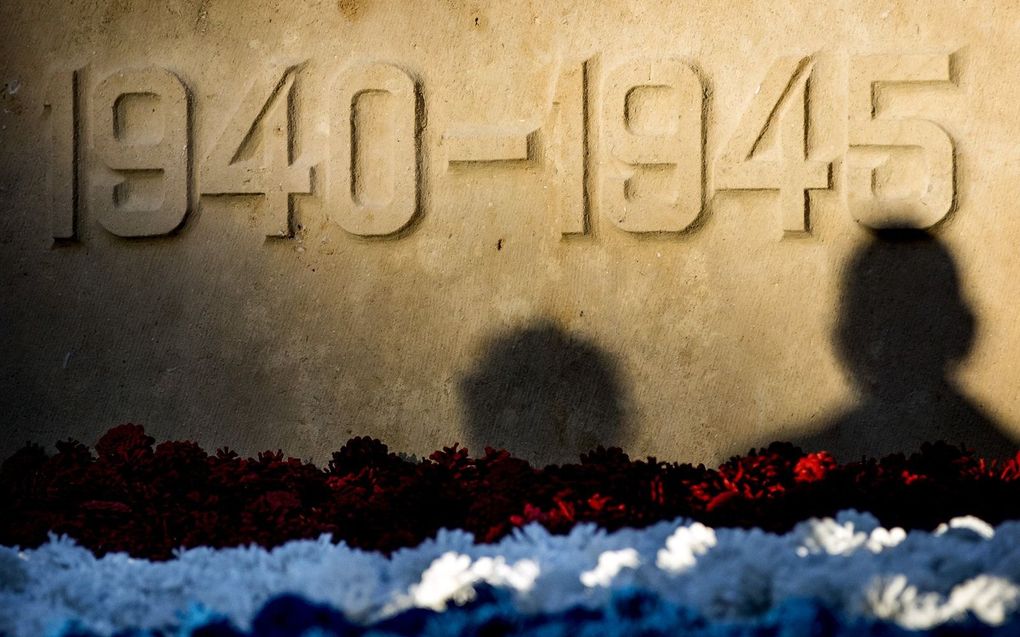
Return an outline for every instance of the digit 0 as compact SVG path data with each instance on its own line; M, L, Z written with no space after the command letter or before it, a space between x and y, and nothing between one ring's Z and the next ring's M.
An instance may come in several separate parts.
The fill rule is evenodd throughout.
M413 80L403 70L387 64L374 63L344 70L334 81L332 93L335 97L331 119L331 135L325 201L327 214L346 231L359 236L383 236L396 234L408 226L418 212L419 190L418 141L419 129L416 88Z

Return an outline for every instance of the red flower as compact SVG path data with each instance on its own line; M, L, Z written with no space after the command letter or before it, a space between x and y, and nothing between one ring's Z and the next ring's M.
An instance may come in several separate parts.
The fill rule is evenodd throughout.
M824 479L829 472L838 465L831 454L827 452L817 452L808 454L799 459L794 468L794 472L797 482L807 483L814 482Z
M164 559L180 546L228 546L252 543L268 546L327 533L356 547L388 551L419 543L444 527L466 529L481 541L494 542L521 525L536 522L559 534L582 522L594 522L610 530L687 516L718 526L755 526L781 532L805 517L829 515L844 507L871 511L887 526L930 528L949 517L971 513L992 523L1020 517L1020 454L1003 463L981 459L966 450L941 443L924 445L919 453L839 465L827 452L806 454L784 442L731 459L715 470L700 466L631 459L621 450L599 448L581 457L581 463L537 468L503 450L487 449L481 458L471 458L466 449L453 444L417 463L404 462L376 439L351 438L323 470L274 450L248 459L222 448L211 456L192 442L163 442L153 450L153 439L137 425L112 428L96 445L97 458L84 445L71 441L57 443L57 453L49 457L39 446L25 447L0 466L0 543L30 547L46 541L48 531L66 533L98 553L120 549L142 557Z

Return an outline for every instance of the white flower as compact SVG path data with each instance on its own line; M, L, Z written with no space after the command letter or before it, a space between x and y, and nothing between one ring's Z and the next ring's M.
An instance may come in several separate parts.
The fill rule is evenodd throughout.
M448 601L453 601L458 604L462 604L473 599L475 593L473 585L479 579L471 570L471 557L449 551L433 562L422 575L420 583L410 588L410 593L414 606L439 610L445 610Z
M994 537L995 531L993 527L982 520L973 516L954 517L947 523L940 523L934 532L934 535L939 536L959 530L964 532L955 534L961 537L965 537L968 531L978 536L983 539L990 539Z
M660 569L675 573L686 571L695 565L698 556L702 555L717 544L715 530L695 521L691 526L680 527L667 539L665 548L660 550L657 555L656 564Z
M876 579L865 595L870 608L875 617L891 621L911 630L926 630L947 622L962 619L969 613L973 613L977 618L989 625L1001 625L1017 607L1020 590L1015 584L1003 578L986 575L975 577L953 587L947 597L934 592L920 592L916 586L909 584L907 577L903 574Z
M34 550L0 549L0 633L14 637L38 637L71 620L104 636L130 628L166 630L179 622L178 613L195 602L246 630L258 609L272 597L289 591L332 606L358 622L369 623L413 607L440 609L472 599L482 582L512 592L511 600L523 613L556 612L580 604L603 604L616 589L634 584L713 619L754 617L786 599L811 597L844 616L878 617L911 628L926 628L961 619L968 613L993 626L1018 617L1020 596L1020 521L1006 522L994 528L972 517L952 520L935 533L882 528L873 515L845 511L832 520L807 521L783 536L756 529L714 530L699 523L665 522L642 528L611 532L581 524L562 536L532 524L495 544L478 544L464 531L444 531L416 547L399 550L389 556L333 543L328 537L290 542L271 550L256 547L182 549L173 559L158 563L111 553L100 558L66 538L56 537Z
M632 548L615 551L605 551L599 555L597 566L593 569L580 574L580 580L587 588L602 587L607 587L623 568L635 569L641 564L638 552Z
M499 587L509 588L525 593L531 590L540 572L538 564L531 560L521 560L509 566L503 557L484 557L473 562L469 555L447 552L433 562L423 573L419 583L410 587L410 599L414 606L436 610L444 610L449 602L461 605L475 598L475 584L482 582Z

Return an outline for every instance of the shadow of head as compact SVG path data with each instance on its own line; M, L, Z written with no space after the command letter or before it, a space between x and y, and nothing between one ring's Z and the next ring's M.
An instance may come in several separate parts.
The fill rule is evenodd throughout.
M535 462L577 461L579 455L598 446L624 446L628 441L626 437L623 392L614 360L594 344L567 333L551 322L543 322L491 339L482 349L483 355L476 365L460 382L466 425L466 445L477 453L485 446L502 447Z
M893 397L943 385L955 366L964 360L973 345L976 318L962 297L957 269L950 252L932 234L919 230L886 230L879 232L855 254L845 274L841 311L835 333L837 349L854 382L866 396Z
M859 393L855 403L810 427L791 441L808 451L827 450L843 461L918 450L926 442L942 441L967 447L986 457L1004 457L1016 452L1016 442L982 407L958 389L952 374L970 353L976 335L976 318L963 296L958 270L950 251L932 235L920 230L880 230L856 251L844 270L840 312L834 332L835 347Z

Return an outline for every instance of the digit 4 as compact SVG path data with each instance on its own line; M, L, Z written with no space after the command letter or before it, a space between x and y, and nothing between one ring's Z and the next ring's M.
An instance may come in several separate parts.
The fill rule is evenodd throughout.
M801 233L809 231L808 190L830 188L831 163L808 160L807 135L809 120L808 82L812 69L812 62L810 57L781 57L772 65L759 87L733 135L715 164L718 188L728 190L778 190L783 230L788 233ZM766 147L771 140L778 148L778 156L761 157L768 154Z
M291 226L292 194L311 194L312 167L295 159L295 88L301 67L276 64L271 67L270 72L252 80L244 98L229 120L206 159L201 175L203 193L211 195L260 195L264 197L261 223L266 236L287 238L293 234Z

